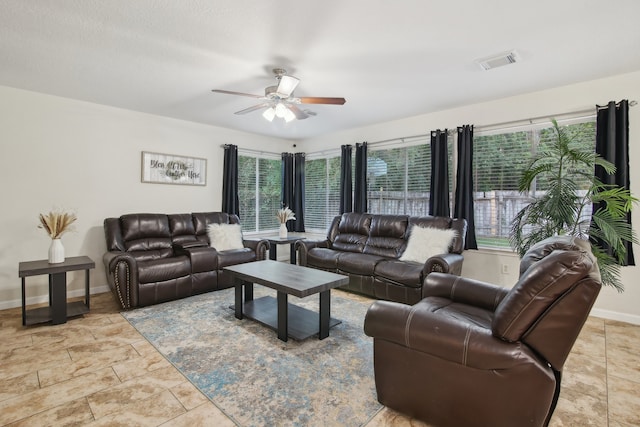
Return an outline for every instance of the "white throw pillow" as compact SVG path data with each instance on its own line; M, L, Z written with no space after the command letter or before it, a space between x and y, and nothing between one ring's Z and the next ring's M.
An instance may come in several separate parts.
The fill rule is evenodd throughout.
M457 236L457 232L452 229L441 229L426 227L413 226L410 235L405 251L399 259L403 261L413 261L423 263L430 257L440 254L448 253L448 249L453 239Z
M210 243L210 246L214 248L218 251L221 251L235 249L240 249L244 247L243 242L241 228L240 224L210 224L207 229Z

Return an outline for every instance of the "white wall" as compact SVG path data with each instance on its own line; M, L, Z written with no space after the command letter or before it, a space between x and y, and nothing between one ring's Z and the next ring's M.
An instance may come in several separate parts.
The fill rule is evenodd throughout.
M612 100L617 101L624 99L640 101L640 71L608 78L472 105L341 132L304 141L304 147L307 152L321 151L341 145L367 141L371 142L426 133L434 129L452 128L466 124L481 126L588 109L596 104L603 105ZM622 268L622 279L626 290L622 295L610 288L603 289L594 308L593 314L640 324L640 284L637 279L640 275L640 266ZM462 275L510 287L517 281L518 259L515 255L486 251L466 251ZM640 145L640 105L630 108L630 149L631 191L640 198ZM640 228L640 206L636 206L632 220L637 233ZM634 251L640 263L640 247L636 246ZM501 274L503 264L507 265L508 274Z
M66 234L63 239L68 256L85 254L96 260L96 269L91 272L92 290L107 290L101 259L105 249L102 225L103 218L131 212L164 212L168 213L219 210L221 201L222 144L231 143L243 148L256 148L272 152L291 151L290 142L228 130L4 87L0 87L0 158L3 162L0 172L2 208L0 212L0 309L20 305L20 281L18 277L18 262L46 258L49 240L42 230L37 229L37 215L55 206L75 210L79 218L74 232ZM309 153L337 147L341 144L381 140L426 133L432 129L471 124L479 126L586 109L613 100L627 99L640 101L640 71L604 79L438 112L341 132L303 141L298 145ZM207 186L203 187L144 184L140 182L140 151L152 151L206 158L208 162ZM627 292L620 294L611 288L603 289L593 314L640 324L640 283L633 279L640 276L640 267L624 267L622 277ZM463 275L507 286L516 282L519 261L515 255L484 251L466 251ZM640 147L640 105L630 109L631 190L640 197ZM35 300L46 296L46 278L29 278L27 282L30 296ZM71 275L70 289L82 292L82 275ZM632 214L636 231L640 226L640 206ZM503 263L507 265L508 274L501 273ZM635 247L636 257L640 259L640 248Z
M179 213L201 211L217 211L221 209L222 144L231 143L243 148L258 147L266 151L281 152L287 145L281 140L130 111L0 86L0 192L2 206L0 216L0 309L20 305L21 293L17 267L20 261L46 259L50 240L44 231L38 228L38 214L59 207L77 212L75 231L65 234L62 239L67 256L87 255L95 261L96 267L91 273L92 291L107 291L102 256L106 249L102 223L105 218L135 212ZM141 183L141 150L207 158L207 186L190 186ZM27 277L27 294L31 302L41 300L47 296L46 276ZM73 294L82 294L85 275L81 272L68 274L69 288Z

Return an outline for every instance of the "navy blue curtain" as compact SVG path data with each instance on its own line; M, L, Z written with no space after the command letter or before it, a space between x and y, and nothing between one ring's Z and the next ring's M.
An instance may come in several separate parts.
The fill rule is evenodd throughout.
M355 164L354 206L353 211L356 212L363 213L367 212L367 142L356 144Z
M237 145L224 145L223 171L222 184L222 211L231 214L239 215L238 176L238 152Z
M340 214L347 212L352 212L353 208L352 197L352 145L341 145L341 158L340 181Z
M293 210L294 196L294 171L293 154L289 153L282 153L281 180L281 204L283 208L288 207ZM288 230L291 231L292 226L291 221L287 221L286 225Z
M473 193L474 188L473 179L473 125L466 125L457 128L458 168L457 167L454 213L454 218L467 219L467 232L465 242L465 249L477 249L477 244L475 230L474 214Z
M439 129L431 132L431 140L430 144L431 154L431 173L430 190L429 215L450 217L449 188L448 152L447 135L447 128L443 132Z
M596 153L606 160L614 164L616 168L616 174L609 174L600 166L596 166L595 175L600 181L606 184L622 187L628 190L630 189L629 164L629 147L628 99L617 103L610 101L606 107L597 106L596 131ZM635 265L632 243L627 241L626 248L626 257L620 265ZM601 204L594 204L593 208L594 212L601 208ZM627 222L631 226L631 211L627 215ZM602 248L612 251L602 242L598 242Z
M294 153L294 192L293 203L291 209L295 212L296 220L291 222L292 231L299 232L304 232L305 230L304 220L305 198L305 153Z

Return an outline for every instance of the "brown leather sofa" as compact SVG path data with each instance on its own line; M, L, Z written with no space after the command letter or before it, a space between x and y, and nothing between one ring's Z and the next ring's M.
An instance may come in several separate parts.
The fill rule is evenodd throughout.
M559 395L563 365L585 322L601 288L600 275L588 241L566 236L547 239L532 247L522 259L519 280L511 290L490 284L445 274L433 273L426 277L422 301L412 306L377 300L366 313L364 332L373 338L375 379L378 399L382 404L435 426L500 427L548 425Z
M465 219L453 219L446 217L412 217L404 215L380 215L364 213L345 213L340 216L335 217L328 231L327 238L322 241L313 241L301 240L296 243L300 265L348 275L350 279L349 284L341 288L381 299L413 304L421 299L424 278L431 272L436 271L459 275L462 270L464 242L467 224ZM456 230L457 237L453 239L448 252L431 257L424 262L403 261L399 259L405 251L411 230L413 226Z
M207 230L208 224L239 224L238 216L220 212L206 213L164 214L145 213L124 215L118 218L106 218L104 223L107 251L103 257L108 282L121 306L125 309L154 304L233 286L233 279L221 269L226 266L266 259L267 241L243 240L244 248L224 251L217 251L209 245Z

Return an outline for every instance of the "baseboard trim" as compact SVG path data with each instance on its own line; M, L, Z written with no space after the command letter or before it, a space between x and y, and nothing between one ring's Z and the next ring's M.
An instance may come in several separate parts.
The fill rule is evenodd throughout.
M640 316L631 314L624 313L608 310L603 309L593 308L590 314L592 316L603 318L609 320L614 320L628 323L638 325L640 325Z
M42 303L46 303L50 300L48 295L40 295L27 298L26 305L29 305ZM12 308L21 307L22 303L21 299L18 300L0 301L0 310L8 309ZM108 292L111 291L107 284L102 286L91 287L90 292L91 295L96 294ZM75 297L80 297L85 295L84 289L76 289L78 290L68 291L67 296L72 298Z

